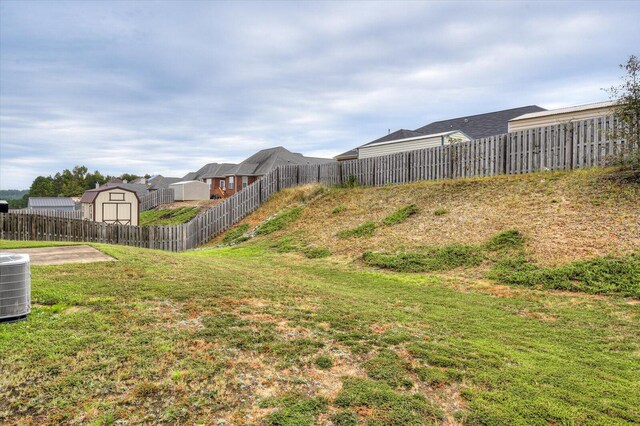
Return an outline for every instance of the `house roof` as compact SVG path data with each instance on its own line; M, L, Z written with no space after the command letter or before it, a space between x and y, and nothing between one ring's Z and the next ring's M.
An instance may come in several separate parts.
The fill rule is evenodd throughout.
M301 154L291 152L283 147L276 147L259 151L239 164L228 170L224 176L240 175L245 176L260 176L267 173L277 166L291 164L301 165L310 164L318 164L333 163L334 159L330 159L311 157L306 157Z
M193 180L197 178L197 172L190 172L188 173L180 179L181 181L184 180Z
M616 101L604 101L602 102L598 102L574 106L536 112L527 113L516 117L511 119L510 121L515 121L547 116L550 116L558 114L570 113L602 108L613 107L616 105Z
M385 142L402 140L425 135L429 136L458 130L467 135L470 139L474 139L497 135L508 132L508 121L524 114L546 111L545 109L536 105L527 106L492 112L438 121L429 124L414 130L401 129L360 146L361 147ZM345 152L335 157L336 159L357 157L357 151L358 147Z
M204 166L196 172L198 176L197 177L198 179L213 178L224 177L227 172L236 166L236 164L228 163L209 163Z
M134 193L139 202L139 197L135 190L124 187L127 185L136 185L134 184L113 183L111 184L106 184L98 188L85 191L81 199L81 203L92 203L98 195L99 193L110 190L115 189L120 189L125 191Z
M158 175L148 180L149 185L149 189L155 190L160 189L167 189L170 184L178 182L182 180L181 178L173 177L165 177L161 175Z
M75 203L73 199L69 197L29 197L28 202L28 207L74 207Z
M432 134L455 130L459 130L463 132L473 139L488 137L508 132L508 121L524 114L543 111L546 110L536 105L530 105L528 106L510 109L456 118L433 122L414 131L426 134Z

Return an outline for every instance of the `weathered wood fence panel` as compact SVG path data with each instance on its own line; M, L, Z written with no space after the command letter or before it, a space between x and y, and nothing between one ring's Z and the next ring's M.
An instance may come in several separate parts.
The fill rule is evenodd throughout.
M174 193L173 189L158 189L144 196L140 200L140 211L145 211L155 207L161 204L165 204L174 202Z
M82 214L80 210L66 210L68 211L60 210L45 210L23 209L10 209L9 213L15 214L30 215L35 215L66 218L73 219L82 219Z
M545 170L564 170L605 165L610 157L624 155L630 149L620 140L613 140L609 137L618 124L612 116L519 131L466 142L383 156L322 165L286 165L275 168L254 183L236 193L219 204L199 214L189 222L181 225L140 227L99 223L79 219L79 212L65 212L47 213L20 210L0 215L0 239L51 241L78 241L127 245L172 251L184 251L200 246L231 227L259 207L278 191L298 185L318 182L329 185L356 184L366 186L377 186L428 180L526 173ZM143 199L143 210L165 203L173 202L173 190L159 190Z

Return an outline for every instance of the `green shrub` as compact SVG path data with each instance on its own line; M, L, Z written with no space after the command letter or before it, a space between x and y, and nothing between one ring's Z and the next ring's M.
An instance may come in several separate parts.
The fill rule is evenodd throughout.
M419 211L415 204L411 204L401 208L383 219L383 223L386 225L393 225L401 223L406 220L410 216L415 214Z
M345 188L354 188L359 186L356 176L352 175L351 175L343 182L342 187Z
M249 224L245 223L227 232L222 242L225 244L229 244L233 242L241 242L238 241L243 234L247 232L249 228Z
M448 213L448 210L441 208L440 209L436 209L433 213L435 216L439 216L444 215Z
M622 258L607 257L575 262L557 267L537 267L527 263L523 257L511 260L505 260L497 263L488 276L504 284L575 291L581 291L594 294L612 294L617 293L625 296L640 297L640 254L632 254Z
M522 235L519 231L515 230L508 230L497 235L492 238L485 246L487 250L492 251L501 251L518 249L522 249L524 245L524 240Z
M282 229L297 219L301 215L302 211L302 207L294 207L281 212L276 216L267 221L259 226L256 231L256 235L264 235L272 233Z
M305 255L305 256L311 259L327 257L331 255L331 251L329 249L323 248L308 248L304 250L303 251Z
M441 248L435 248L431 247L425 248L420 252L403 252L395 254L391 254L368 252L364 252L363 259L367 265L402 272L422 272L448 270L463 266L477 266L483 261L483 253L477 247L453 245Z
M339 205L332 210L332 214L338 214L346 210L346 207L343 205Z
M333 361L331 357L323 355L320 355L322 356L318 356L315 360L314 363L318 368L323 369L329 369L333 367Z
M358 237L356 238L364 237L368 237L372 236L377 226L373 221L367 221L355 228L338 232L337 237L340 238L345 238Z

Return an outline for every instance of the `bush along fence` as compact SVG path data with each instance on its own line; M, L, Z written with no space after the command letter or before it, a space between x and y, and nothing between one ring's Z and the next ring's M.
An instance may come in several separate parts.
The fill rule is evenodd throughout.
M605 165L611 157L624 155L628 148L622 140L612 140L606 137L617 124L613 117L600 118L521 131L466 142L385 156L320 165L290 165L277 167L254 183L181 225L140 227L124 225L115 225L63 218L34 215L0 214L0 239L59 241L78 241L127 245L173 251L187 250L200 246L231 227L261 205L280 190L302 184L319 183L330 185L358 184L368 186L378 186L428 180L524 173L546 170L564 170Z

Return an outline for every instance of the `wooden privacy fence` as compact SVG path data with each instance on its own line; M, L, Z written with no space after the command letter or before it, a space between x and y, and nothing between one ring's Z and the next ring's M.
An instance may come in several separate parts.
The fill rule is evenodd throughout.
M45 210L23 209L10 209L9 213L21 215L37 215L55 217L65 218L72 219L82 219L82 214L80 210Z
M161 204L171 203L174 202L174 191L171 189L158 189L144 196L140 200L140 211L145 211L153 208Z
M546 170L564 170L605 165L610 157L624 155L628 150L623 141L606 138L617 124L613 117L600 117L594 119L514 132L471 141L378 157L318 165L288 165L278 167L217 205L199 214L189 222L181 225L141 227L99 223L59 217L50 217L33 214L0 214L0 239L59 241L79 241L127 245L173 251L189 250L203 244L231 227L266 201L275 193L283 189L302 184L315 183L338 185L353 183L369 186L378 186L427 180L525 173ZM159 192L156 198L149 198L149 205L173 201L173 192Z

